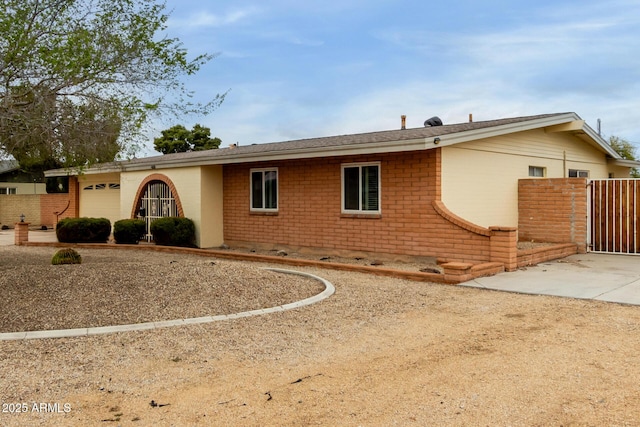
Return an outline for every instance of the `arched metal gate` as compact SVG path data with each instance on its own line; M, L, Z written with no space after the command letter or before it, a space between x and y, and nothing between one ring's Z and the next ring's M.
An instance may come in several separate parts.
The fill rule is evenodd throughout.
M179 216L175 199L168 185L161 181L150 181L147 185L143 194L140 200L139 217L145 220L146 224L146 233L145 237L147 241L152 241L152 236L150 230L150 224L156 219L164 217Z

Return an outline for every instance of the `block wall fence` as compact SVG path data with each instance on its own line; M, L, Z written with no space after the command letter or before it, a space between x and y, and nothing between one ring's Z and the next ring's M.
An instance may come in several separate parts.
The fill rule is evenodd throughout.
M516 228L497 228L487 229L473 225L449 212L440 200L440 148L424 151L256 163L224 166L223 173L224 196L224 241L231 245L311 248L332 251L372 252L381 254L437 257L440 262L488 262L494 259L506 260L506 265L515 265L516 249ZM341 214L341 164L380 161L381 187L381 215L368 217ZM278 214L250 213L249 177L251 168L278 167Z
M29 223L31 227L45 225L52 228L60 218L75 217L79 216L78 182L76 177L69 177L69 193L63 194L44 194L22 195L4 195L0 196L0 225L6 225L12 227L18 222L21 214L25 214L25 221Z
M587 248L587 178L554 178L552 179L525 179L519 180L518 191L518 208L519 216L518 229L520 241L527 241L557 243L577 243L579 253L585 253Z

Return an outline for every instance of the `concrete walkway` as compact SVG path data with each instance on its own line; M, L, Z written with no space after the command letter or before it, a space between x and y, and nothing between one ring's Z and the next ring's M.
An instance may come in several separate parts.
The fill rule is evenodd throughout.
M614 255L589 253L575 255L559 260L547 262L513 272L504 273L489 277L482 277L459 285L465 286L530 294L537 294L595 300L628 304L640 305L640 256L630 255Z

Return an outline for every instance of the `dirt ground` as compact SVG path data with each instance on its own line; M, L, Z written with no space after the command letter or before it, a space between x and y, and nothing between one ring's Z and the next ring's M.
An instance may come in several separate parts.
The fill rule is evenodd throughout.
M61 426L190 426L194 425L301 426L457 425L462 426L631 426L640 425L640 307L590 301L504 293L456 286L431 284L315 268L295 268L324 277L336 286L336 294L323 302L297 310L216 323L79 338L0 342L0 426L52 425ZM143 263L144 259L125 251L108 255L113 265ZM0 253L0 292L12 273L6 250ZM21 279L24 286L35 286L27 273L11 278L11 284ZM169 254L152 254L159 264L176 260ZM127 269L121 269L121 279L110 277L111 285L127 281ZM189 281L175 283L176 292L189 292ZM25 248L29 251L42 251L42 258L50 257L51 248ZM170 265L176 268L186 266L190 256ZM87 266L99 256L86 254ZM91 281L91 268L85 269L86 280ZM100 287L95 288L95 299L101 299ZM73 319L78 308L66 314Z

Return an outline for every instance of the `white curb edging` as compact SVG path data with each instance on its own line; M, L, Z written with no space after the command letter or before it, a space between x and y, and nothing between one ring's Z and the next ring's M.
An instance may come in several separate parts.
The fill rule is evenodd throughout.
M207 316L195 318L170 320L123 325L54 330L0 333L0 341L53 338L62 338L98 335L119 332L148 330L169 327L208 323L286 311L314 304L328 298L336 292L333 284L325 279L315 275L298 271L275 268L264 268L264 270L287 274L299 275L320 281L326 287L322 292L314 296L295 302L273 307L225 315Z

